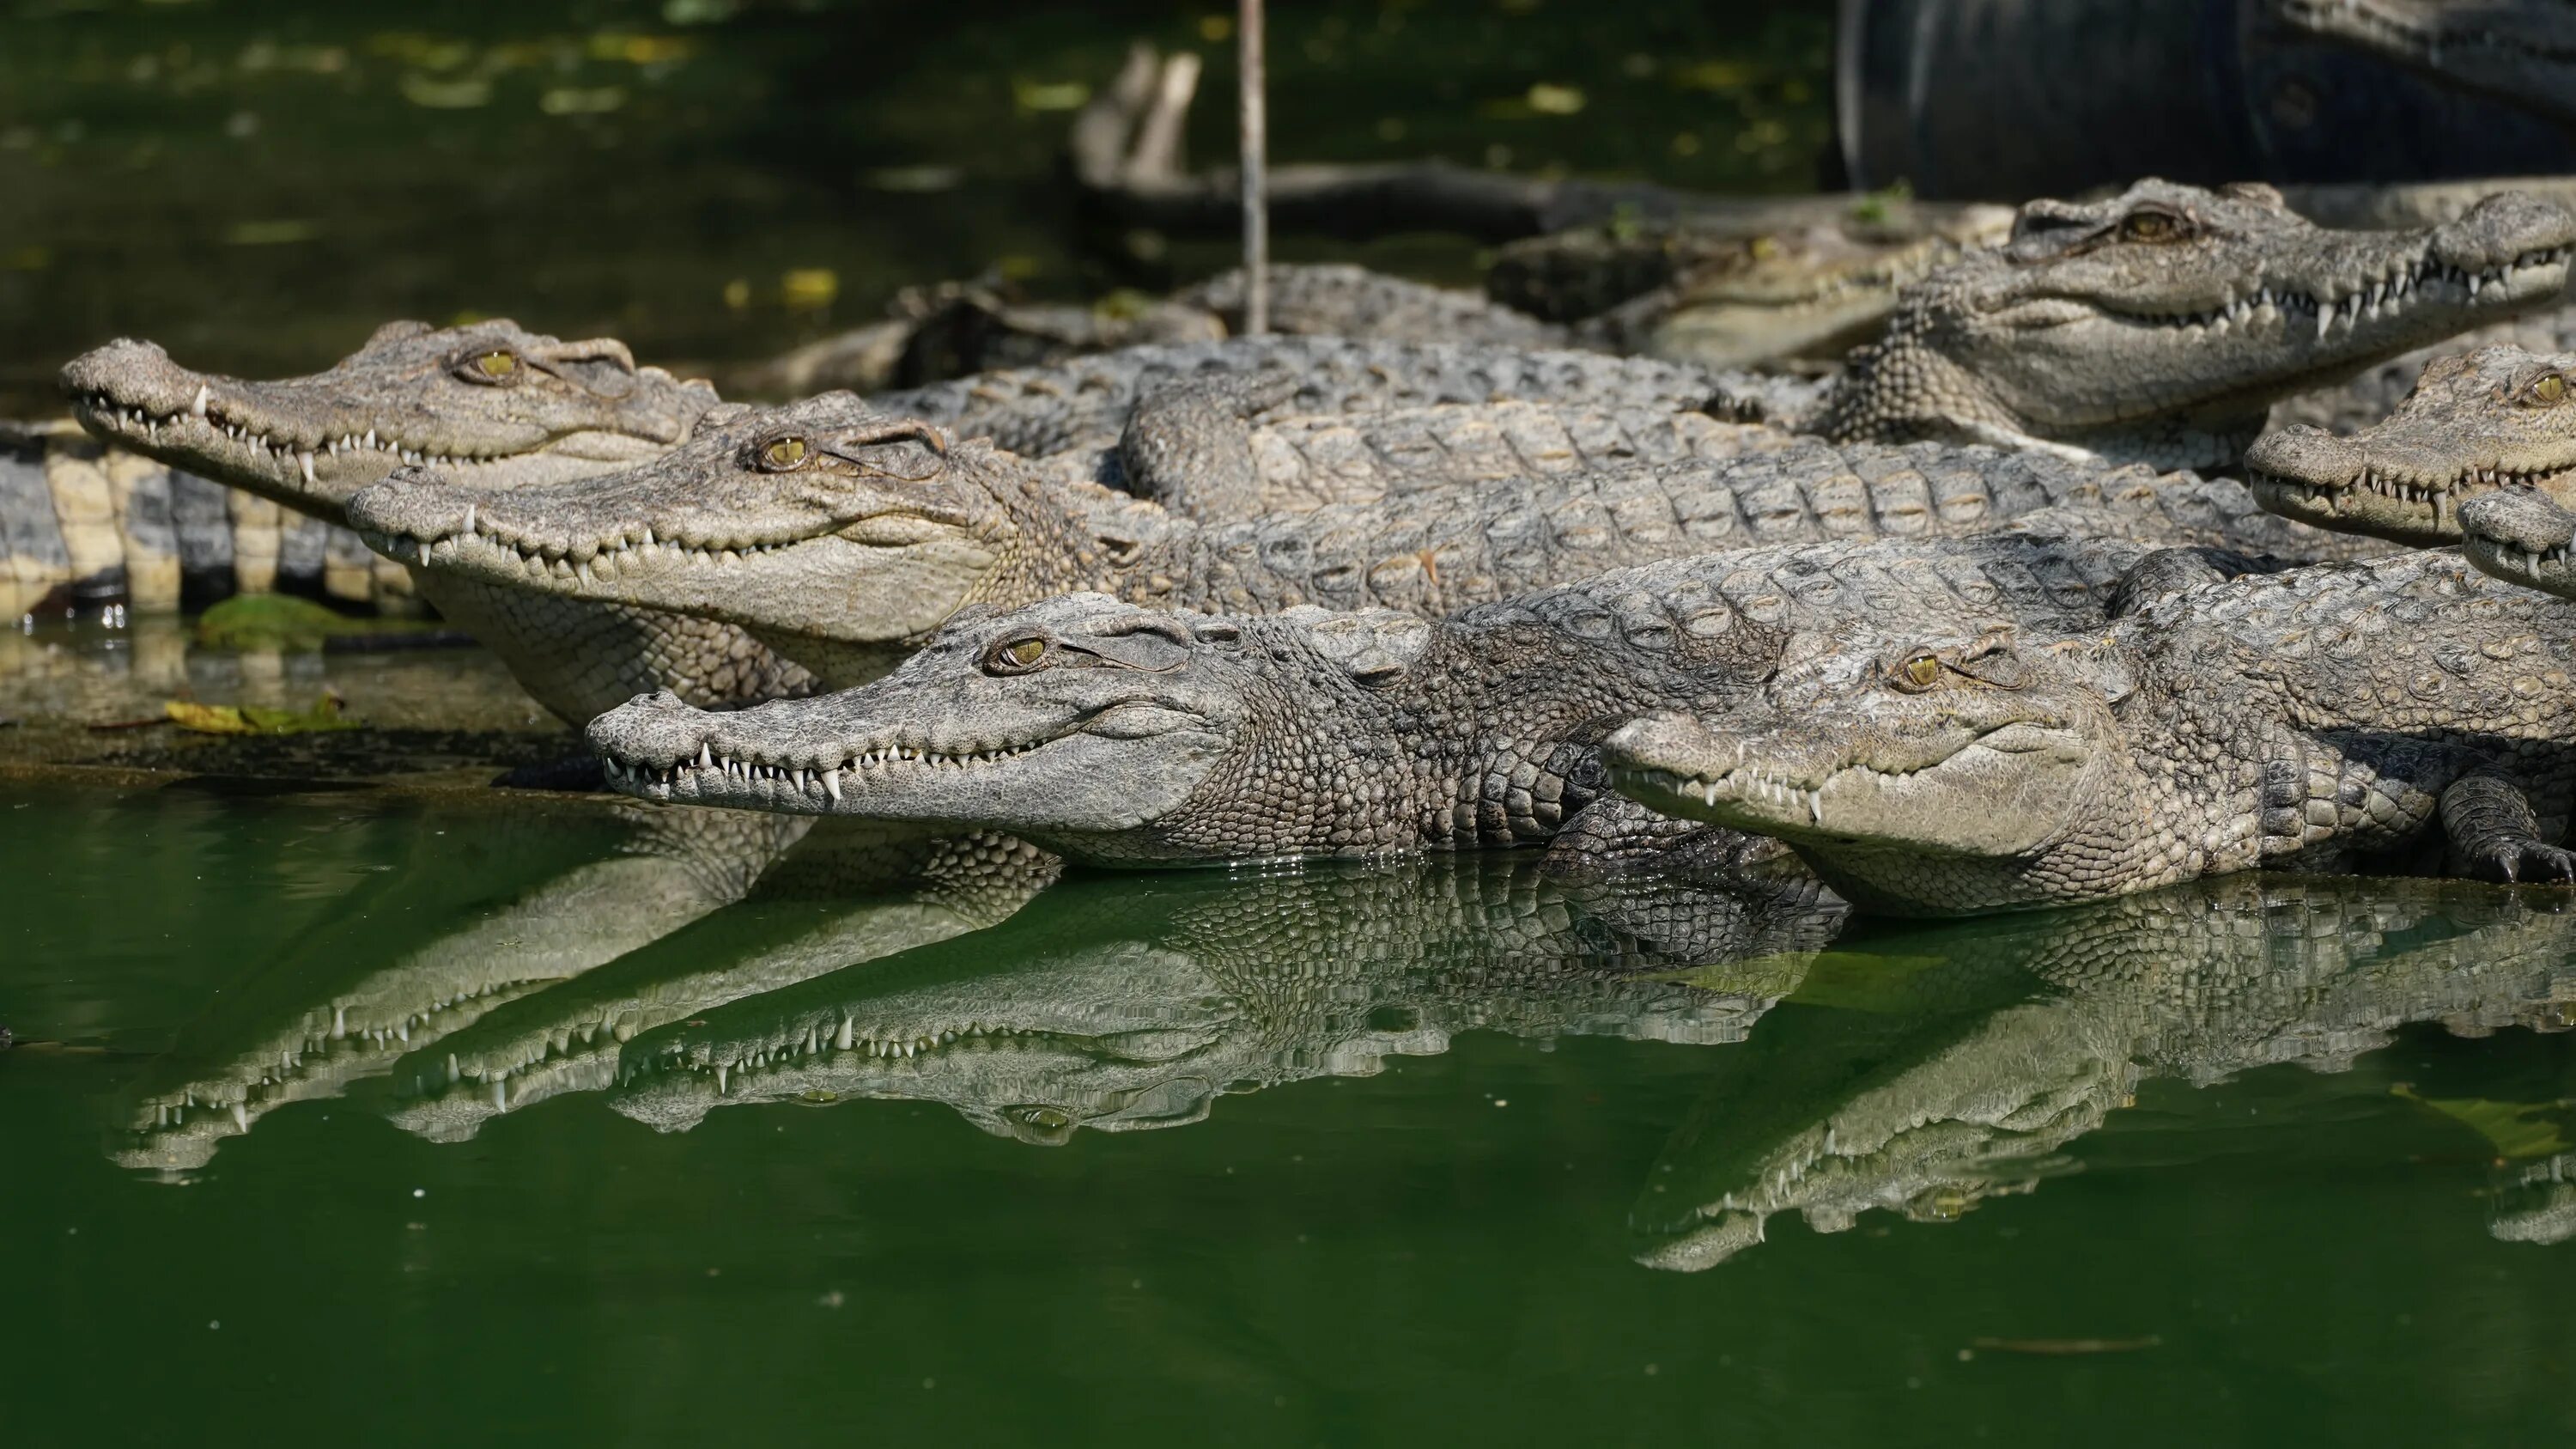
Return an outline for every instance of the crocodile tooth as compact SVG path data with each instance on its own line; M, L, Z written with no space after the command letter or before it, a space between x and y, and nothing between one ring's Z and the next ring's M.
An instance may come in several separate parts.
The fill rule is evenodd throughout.
M2320 302L2315 336L2318 341L2323 341L2336 315L2335 305L2331 302Z
M207 410L210 399L210 387L202 383L195 395L190 410L199 422L207 420Z
M474 533L477 515L477 505L469 500L461 531L465 534L470 535Z
M822 774L822 782L829 797L838 804L843 798L839 768L826 769Z
M297 454L304 482L309 486L318 486L314 466L314 454L308 449Z

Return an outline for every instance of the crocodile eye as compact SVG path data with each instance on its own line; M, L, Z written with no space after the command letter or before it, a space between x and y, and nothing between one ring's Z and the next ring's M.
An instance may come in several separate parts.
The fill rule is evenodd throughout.
M506 349L494 349L466 358L456 369L457 375L466 381L490 385L506 385L519 381L525 373L525 366L518 354Z
M1039 666L1048 654L1047 641L1039 637L1025 636L1020 638L996 644L987 654L986 671L997 674L1027 673Z
M1939 659L1931 653L1921 653L1912 656L1899 665L1896 674L1896 681L1900 686L1918 690L1930 688L1939 681L1942 669Z
M2527 387L2527 396L2534 402L2543 406L2554 406L2565 400L2568 390L2567 381L2563 374L2553 372L2541 376Z
M2139 210L2124 216L2119 225L2119 236L2122 241L2153 244L2179 240L2186 230L2181 218L2170 213L2153 210Z
M787 436L772 440L759 449L758 462L767 471L787 471L801 466L810 456L810 447L802 437Z

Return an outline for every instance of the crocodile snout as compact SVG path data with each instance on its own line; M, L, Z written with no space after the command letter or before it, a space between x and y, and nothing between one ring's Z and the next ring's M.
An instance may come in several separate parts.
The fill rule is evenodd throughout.
M2471 272L2495 271L2541 255L2576 248L2576 211L2521 191L2505 191L2483 198L2455 220L2436 229L2433 252L2447 264Z
M648 695L639 695L588 722L584 734L593 751L603 759L631 767L665 770L695 758L705 742L703 730L707 714L691 707L667 689Z
M186 405L199 380L174 363L162 347L146 340L119 338L74 358L61 369L57 380L62 391L78 403L104 397L121 406L141 407L154 412L170 412Z
M2360 443L2310 425L2295 425L2271 431L2260 437L2244 457L2247 471L2295 481L2319 487L2343 487L2357 480L2365 465L2365 453Z
M2460 515L2464 531L2476 541L2511 547L2533 555L2566 549L2576 538L2576 518L2541 495L2523 490L2504 490L2464 503Z
M469 504L436 468L404 466L354 494L347 505L349 523L361 532L435 542L468 531Z

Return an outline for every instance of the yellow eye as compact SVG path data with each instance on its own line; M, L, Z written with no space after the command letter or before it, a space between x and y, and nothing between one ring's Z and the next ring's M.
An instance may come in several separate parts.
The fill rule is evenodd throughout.
M2565 399L2568 389L2567 381L2562 374L2550 373L2542 376L2530 385L2529 394L2535 401L2544 405L2556 405Z
M2166 213L2151 211L2142 211L2129 214L2122 221L2120 229L2121 238L2128 241L2153 243L2171 240L2179 234L2180 226L2176 218Z
M1025 670L1035 667L1047 653L1046 640L1034 637L1026 637L995 647L991 657L995 665L1014 670Z
M1901 667L1901 675L1904 681L1917 688L1929 688L1939 680L1942 666L1936 656L1927 653L1914 656L1905 661Z
M495 350L478 356L474 361L474 369L484 377L495 380L504 380L516 376L522 363L515 354L505 350Z
M760 458L765 466L780 470L796 468L809 457L809 446L803 438L790 436L773 440L761 449Z

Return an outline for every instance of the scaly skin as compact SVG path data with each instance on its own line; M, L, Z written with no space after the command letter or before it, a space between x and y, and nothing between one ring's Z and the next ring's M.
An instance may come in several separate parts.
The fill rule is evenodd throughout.
M643 1032L699 1016L728 1003L997 925L1056 880L1061 861L1019 841L991 835L944 836L863 822L829 823L818 828L762 877L749 900L635 950L604 967L510 1003L392 1067L401 1098L388 1114L396 1124L438 1142L470 1139L489 1119L567 1094L604 1090L615 1083L620 1046ZM819 925L814 914L817 897L832 903Z
M1619 790L1655 809L1783 838L1856 907L1894 914L1941 915L2093 899L2249 868L2332 869L2446 842L2456 869L2576 880L2576 857L2546 842L2563 833L2576 780L2576 720L2567 686L2576 644L2576 606L2484 578L2455 555L2425 551L2362 565L2322 565L2171 594L2094 633L2017 643L2011 630L1850 630L1840 650L1781 673L1732 717L1660 715L1621 728L1603 751Z
M1058 455L1040 465L1069 481L1096 481L1210 522L1257 519L1339 503L1366 503L1404 492L1701 457L1718 458L1788 446L1792 436L1773 429L1729 424L1707 412L1658 403L1633 407L1518 400L1436 404L1343 414L1285 415L1279 410L1297 390L1296 378L1277 371L1183 379L1160 387L1136 403L1116 449Z
M2402 232L2329 232L2296 217L2267 186L2200 189L2147 180L2111 200L2082 206L2044 200L2026 206L2006 247L1969 254L1904 293L1881 341L1856 352L1820 409L1797 425L1836 439L1944 438L2073 451L2170 467L2226 466L2253 439L2273 401L2466 329L2554 302L2566 285L2576 214L2515 192L2486 199L2453 222Z
M1063 1145L1078 1131L1146 1131L1205 1120L1217 1098L1328 1076L1373 1076L1390 1056L1438 1054L1460 1033L1485 1029L1538 1039L1592 1034L1696 1045L1738 1043L1831 930L1832 912L1771 911L1688 890L1637 886L1571 893L1545 880L1529 861L1462 860L1182 882L1142 897L1111 882L1066 883L1051 894L1048 917L747 1000L637 1038L623 1050L614 1108L664 1131L688 1130L717 1106L887 1097L945 1103L984 1131L1038 1145ZM1755 953L1767 956L1719 984L1667 980L1672 968Z
M1911 974L1870 973L1887 1010L1777 1017L1746 1046L1712 1063L1720 1082L1659 1158L1633 1215L1641 1263L1688 1272L1715 1266L1762 1241L1769 1217L1796 1210L1816 1232L1841 1232L1873 1208L1921 1222L1953 1221L1992 1196L2036 1190L2065 1146L2097 1128L2151 1077L2211 1084L2253 1068L2290 1062L2331 1074L2392 1043L2402 1027L2431 1021L2472 1036L2511 1026L2561 1031L2576 1021L2575 920L2531 911L2500 892L2468 885L2242 876L2033 918L1998 935L1992 922L1961 938L1910 936L1878 944L1893 956L1947 955L1947 963ZM2556 1162L2528 1165L2497 1202L2490 1229L2501 1239L2543 1241L2566 1234L2571 1200Z
M2460 541L2462 504L2502 488L2537 489L2563 499L2576 473L2576 354L2542 356L2500 345L2435 361L2392 416L2352 437L2340 437L2303 425L2275 429L2259 439L2246 458L2247 481L2255 497L2269 510L2319 526L2427 546Z
M1698 433L1715 452L1750 438L1753 457L1450 487L1224 525L1204 525L1097 487L1051 483L1012 457L877 414L844 393L725 423L657 462L616 477L551 488L477 491L407 472L364 492L350 513L376 547L438 575L737 623L837 688L867 683L919 647L955 610L973 603L1009 608L1084 589L1152 607L1270 613L1301 604L1393 608L1430 618L1618 567L1742 546L1841 537L1966 533L2066 503L2105 510L2104 531L2137 543L2210 544L2292 560L2349 545L2261 514L2238 486L1979 449L1838 447L1714 423Z
M962 436L988 436L1002 449L1035 458L1118 440L1139 400L1178 380L1224 375L1285 371L1296 383L1276 404L1280 415L1340 414L1437 403L1524 399L1569 405L1682 411L1700 408L1719 390L1718 376L1697 367L1584 353L1445 343L1403 343L1322 337L1255 337L1215 343L1138 347L1042 369L996 372L871 398L881 412L936 423Z
M2289 30L2356 48L2469 91L2485 94L2561 120L2576 121L2576 11L2560 0L2267 0L2268 17Z
M988 282L949 283L901 291L884 320L797 349L737 379L748 395L785 400L828 390L917 387L989 370L1053 367L1076 358L1124 348L1220 341L1242 333L1244 300L1240 272L1228 272L1159 299L1118 292L1093 304L1028 303L1012 300ZM1489 343L1523 347L1568 346L1566 330L1478 296L1343 265L1273 264L1268 273L1271 332L1406 342Z
M653 457L686 439L719 403L711 388L635 365L622 344L606 340L563 342L496 321L435 331L417 323L390 323L329 371L304 378L251 382L185 370L153 344L120 340L67 364L61 378L84 427L109 442L329 522L342 523L348 497L405 464L433 463L459 483L503 488L582 478ZM801 691L811 682L733 628L587 603L564 604L430 579L421 594L512 662L522 684L549 710L576 724L638 692L665 687L712 706Z
M963 612L885 680L843 693L716 715L664 698L635 701L589 727L612 786L648 799L1001 828L1081 858L1135 864L1408 852L1543 842L1599 795L1593 745L1620 722L1657 707L1717 711L1781 666L1784 637L1828 639L1872 620L2012 619L2037 627L2093 628L2147 549L2098 539L2101 516L2049 517L2070 530L1743 551L1620 570L1432 622L1388 611L1195 616L1140 608L1096 593L1056 598L1017 610Z

